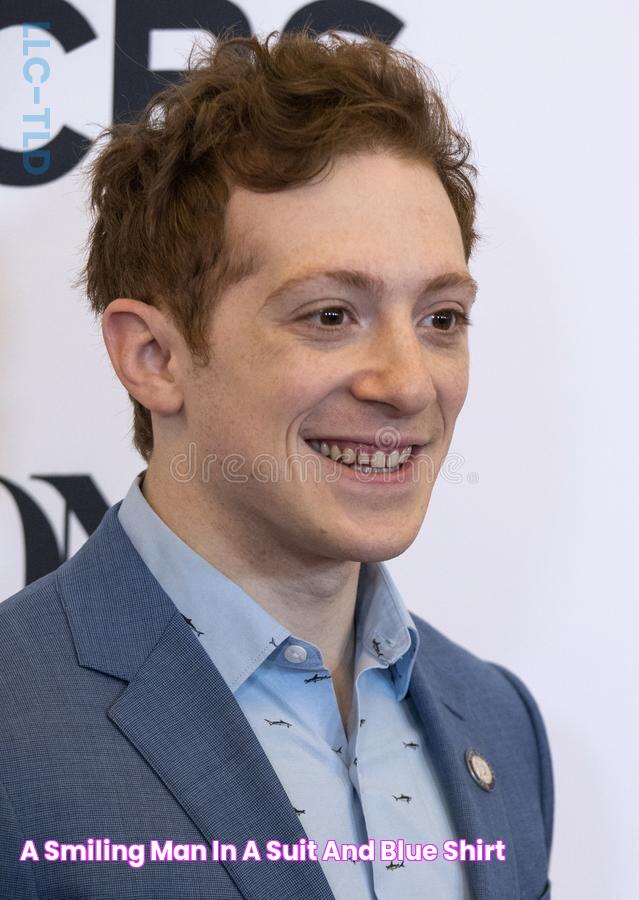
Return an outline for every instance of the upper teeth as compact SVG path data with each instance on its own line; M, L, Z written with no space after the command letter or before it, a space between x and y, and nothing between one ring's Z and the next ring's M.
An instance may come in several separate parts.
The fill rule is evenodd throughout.
M392 468L404 463L409 457L412 451L412 446L407 446L400 451L395 450L388 454L378 450L372 453L362 450L358 450L348 447L343 450L336 444L329 445L326 441L310 440L309 444L317 451L334 460L349 465L357 464L377 468Z

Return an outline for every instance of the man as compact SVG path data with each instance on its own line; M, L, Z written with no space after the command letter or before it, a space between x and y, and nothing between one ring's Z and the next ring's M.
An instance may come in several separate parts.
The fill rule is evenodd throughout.
M13 898L373 898L547 898L553 803L549 750L540 714L529 692L514 675L469 653L408 611L383 563L409 548L419 531L468 386L468 323L477 288L467 266L476 235L468 144L452 127L437 92L415 62L375 41L321 43L306 32L277 42L225 38L180 87L165 91L135 124L116 127L92 166L94 223L85 280L114 369L135 404L134 441L148 465L74 558L0 606L1 737L0 896ZM152 841L187 846L223 842L238 851L218 860L150 859ZM319 849L297 862L268 858L268 841ZM382 856L382 841L401 841L412 848L435 847L431 857ZM340 862L322 855L329 842L373 848ZM241 857L252 840L262 859ZM121 861L106 858L115 843L123 847ZM61 862L60 844L76 845Z

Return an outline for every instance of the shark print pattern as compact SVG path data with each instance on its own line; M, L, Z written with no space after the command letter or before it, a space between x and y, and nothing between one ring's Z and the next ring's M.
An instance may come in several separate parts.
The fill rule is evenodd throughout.
M193 625L192 619L188 618L186 615L182 614L183 618L188 625L193 629L198 636L204 635L204 631L199 631L194 624Z
M385 717L379 718L375 713L375 708L365 703L358 703L359 714L355 711L353 720L357 730L346 742L332 741L326 745L334 755L342 760L354 788L353 797L357 796L361 790L366 789L360 787L358 768L358 755L351 755L358 747L361 754L366 761L367 747L375 750L370 771L384 783L385 776L375 767L379 764L375 760L380 739L391 748L395 748L394 753L389 749L386 772L396 781L398 774L404 781L404 789L411 785L415 772L414 765L419 766L420 755L416 753L422 745L415 730L416 721L409 722L412 727L404 739L392 741L388 733L390 727ZM380 864L375 874L375 867L372 882L375 887L374 893L370 894L370 874L366 875L367 884L361 883L358 889L348 889L346 896L355 896L373 900L373 897L392 895L392 886L388 886L385 894L380 872L393 873L403 869L405 873L400 879L403 891L412 897L416 887L419 892L424 885L423 897L428 895L428 880L418 873L421 871L415 863L396 860ZM394 824L395 833L409 840L419 840L423 812L422 787L416 786L416 790L409 794L404 790L397 794L390 792L394 803L392 808L397 808ZM394 820L387 806L383 820L369 823L365 808L363 821L365 830L354 843L363 843L372 837L378 838L380 834L386 834L388 822ZM293 714L299 712L288 693L282 691L282 711L286 710L289 714L286 719L282 717L277 719L264 718L265 723L271 726L289 731L297 721ZM310 837L316 836L317 808L312 802L302 809L292 804L293 813L300 819L304 817L304 829ZM376 653L379 661L376 665L372 660L372 667L379 673L380 683L390 675L392 681L392 663L389 668L377 641ZM305 685L331 679L332 676L324 670L316 672L296 681L300 691L305 692ZM347 859L355 865L347 869L354 873L358 871L357 862L361 863L359 871L368 871L372 863L354 859ZM327 702L322 692L311 691L307 696L320 699L306 702L323 704ZM460 900L470 900L470 896L460 888L455 890L454 896ZM326 801L324 793L317 793L319 810L326 809ZM295 793L299 790L300 784L306 784L304 777L295 783ZM402 759L410 759L409 768L402 770ZM362 732L369 737L360 738L360 731L367 722L369 727ZM291 730L291 739L295 740L295 732ZM386 690L389 690L390 682L386 681ZM394 786L386 781L387 788ZM337 732L333 730L332 737L336 736ZM343 884L352 884L346 879ZM355 691L355 697L359 702L359 697ZM319 812L320 818L326 813ZM416 807L416 815L411 811ZM434 885L439 885L440 881L435 881ZM335 703L335 698L331 694L331 698ZM338 880L336 884L343 883ZM301 724L305 724L303 718ZM352 833L348 837L353 837Z
M304 679L304 683L308 684L311 683L315 683L326 679L330 679L332 676L329 674L325 675L321 675L316 673L316 674L309 678Z
M142 516L131 530L142 550L149 549L143 559L205 651L223 682L245 718L241 731L226 735L230 741L240 740L250 762L235 772L248 787L254 812L260 803L277 803L291 833L304 833L321 847L330 839L357 845L387 837L418 843L424 842L424 822L428 822L427 839L438 846L456 832L436 781L415 691L420 691L412 676L421 655L428 656L429 648L420 648L423 632L411 618L383 563L362 563L354 619L352 703L346 724L321 647L288 629L238 585L177 541L172 548L166 531ZM319 862L334 897L373 900L379 898L442 897L473 900L465 885L465 867L459 863L434 861L427 865L398 860L354 860L347 866L331 860ZM237 792L227 797L238 817L242 814ZM193 689L214 688L218 678L211 669L209 683ZM140 506L147 503L135 484ZM126 521L130 527L135 514L132 507ZM479 735L468 735L469 742L480 741Z

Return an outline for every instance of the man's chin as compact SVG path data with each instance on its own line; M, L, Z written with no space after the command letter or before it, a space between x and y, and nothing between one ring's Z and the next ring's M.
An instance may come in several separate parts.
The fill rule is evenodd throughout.
M389 560L399 556L409 548L417 536L418 529L409 533L404 529L401 535L395 534L384 535L380 534L374 535L344 537L339 547L339 557L356 562L377 562Z

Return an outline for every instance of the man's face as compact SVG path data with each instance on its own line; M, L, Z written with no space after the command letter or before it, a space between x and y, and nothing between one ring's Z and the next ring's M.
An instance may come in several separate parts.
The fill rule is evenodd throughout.
M220 296L209 326L211 361L207 369L195 370L185 387L186 440L195 444L199 491L228 517L229 527L250 535L255 548L339 560L371 561L394 558L413 542L425 517L435 477L447 452L468 385L468 343L463 321L449 310L469 314L474 295L473 285L450 286L423 294L424 283L449 272L468 275L459 225L441 182L429 165L401 160L383 152L340 157L328 178L281 192L265 194L234 188L227 211L227 230L257 250L263 261L259 270ZM373 443L387 454L413 441L413 455L396 474L369 474L328 458L306 441L314 440L358 454L357 442ZM358 270L384 281L384 293L329 277L315 277L268 298L277 287L310 271ZM207 454L215 454L215 461L201 465ZM368 463L383 461L369 452Z

